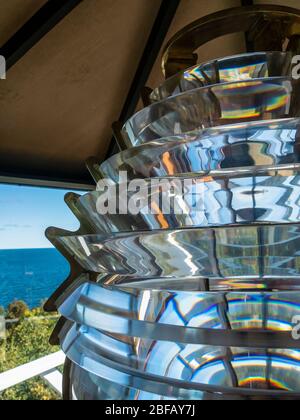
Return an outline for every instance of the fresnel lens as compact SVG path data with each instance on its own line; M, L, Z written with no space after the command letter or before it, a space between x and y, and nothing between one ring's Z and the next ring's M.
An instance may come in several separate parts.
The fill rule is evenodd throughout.
M300 20L300 11L274 6L257 6L227 11L202 19L176 35L168 45L162 62L168 79L149 96L151 104L134 115L123 127L121 135L126 149L103 163L91 159L88 166L97 183L97 190L81 197L71 194L65 199L81 223L80 231L74 233L51 228L47 235L72 265L71 276L46 305L48 310L58 309L62 317L52 338L59 342L67 357L65 373L65 398L123 400L154 399L300 399L300 391L300 100L299 78L296 77L298 34L293 32ZM203 33L212 35L204 40L239 29L237 25L244 25L256 51L200 64L195 61L194 49L202 43ZM282 31L275 39L273 30L268 38L265 30L257 31L254 26L271 27L274 22ZM191 57L193 66L187 69L183 57Z

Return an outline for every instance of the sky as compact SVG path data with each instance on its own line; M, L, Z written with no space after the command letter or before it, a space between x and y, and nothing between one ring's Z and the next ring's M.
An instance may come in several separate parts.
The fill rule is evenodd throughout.
M52 226L58 227L73 231L77 229L79 225L76 219L67 206L64 201L64 196L69 190L54 189L8 185L0 185L0 249L52 248L51 244L46 238L44 234L47 227Z

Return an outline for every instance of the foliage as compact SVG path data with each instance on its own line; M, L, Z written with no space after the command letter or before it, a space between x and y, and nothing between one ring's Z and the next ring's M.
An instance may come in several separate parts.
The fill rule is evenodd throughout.
M3 400L38 400L47 401L56 400L59 398L54 391L53 391L48 387L46 385L41 379L33 379L8 390L0 396L0 401Z
M15 301L9 305L7 312L6 318L9 319L20 319L24 318L26 312L30 310L29 309L25 302L21 301Z
M19 322L12 323L7 331L6 340L2 345L2 353L0 344L0 372L9 370L26 363L30 362L54 352L58 351L58 347L54 347L49 344L49 338L58 319L52 314L46 314L41 307L31 310L22 302L15 302L9 306L6 315L6 319L15 319L18 313ZM41 379L34 379L7 390L0 395L0 400L51 400L59 398Z

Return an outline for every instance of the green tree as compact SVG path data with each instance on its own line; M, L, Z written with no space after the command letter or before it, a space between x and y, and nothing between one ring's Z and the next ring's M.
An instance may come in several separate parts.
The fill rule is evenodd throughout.
M8 330L5 345L5 358L0 361L0 371L5 371L35 360L58 350L59 348L49 345L49 339L57 320L45 313L40 308L30 311L27 306L15 301L8 309L7 319L20 319L19 323L12 324ZM0 400L51 400L59 398L41 379L34 379L7 390L0 395Z

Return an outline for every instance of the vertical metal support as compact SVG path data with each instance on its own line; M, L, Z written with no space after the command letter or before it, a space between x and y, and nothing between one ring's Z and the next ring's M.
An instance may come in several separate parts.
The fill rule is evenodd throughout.
M162 47L167 34L181 0L163 0L144 51L139 64L127 97L120 115L118 125L123 124L126 120L132 116L135 111L139 101L142 90L146 84L159 53ZM109 157L119 151L114 137L110 145L107 155Z
M249 33L247 32L245 32L245 40L246 48L247 52L253 52L254 50L254 44L250 39ZM241 0L241 5L244 7L252 6L254 5L254 1L252 0Z
M112 129L114 137L115 140L120 151L126 150L127 148L126 144L122 135L122 124L119 120L118 122L114 122L112 125Z

